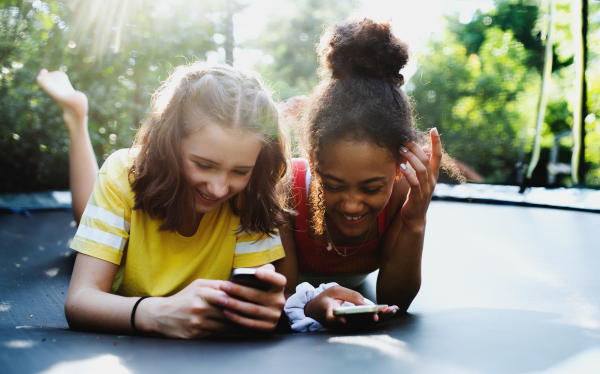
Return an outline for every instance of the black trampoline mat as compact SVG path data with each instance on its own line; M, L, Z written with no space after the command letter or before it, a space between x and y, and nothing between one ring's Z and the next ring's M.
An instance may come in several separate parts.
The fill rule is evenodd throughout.
M434 201L430 206L423 262L423 284L407 315L399 316L367 332L342 334L333 332L278 334L262 337L243 337L190 341L69 331L64 315L63 306L75 254L68 247L75 230L70 211L38 212L28 217L17 214L0 214L0 373L81 373L85 372L130 373L228 372L261 373L377 373L386 371L417 373L600 373L600 214L540 208ZM376 274L371 274L364 290L368 297L373 295Z

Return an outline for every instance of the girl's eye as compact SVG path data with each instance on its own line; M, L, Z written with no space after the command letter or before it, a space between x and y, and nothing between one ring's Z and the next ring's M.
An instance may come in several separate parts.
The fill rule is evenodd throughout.
M236 174L240 175L241 176L247 176L249 173L249 171L234 170L233 172Z
M368 194L375 194L381 191L382 187L383 186L378 186L380 187L372 188L364 188L363 191Z
M333 192L338 192L343 190L343 187L335 187L327 184L323 184L323 188L328 191Z
M211 166L209 165L196 162L196 166L201 169L203 170L207 170L211 168Z

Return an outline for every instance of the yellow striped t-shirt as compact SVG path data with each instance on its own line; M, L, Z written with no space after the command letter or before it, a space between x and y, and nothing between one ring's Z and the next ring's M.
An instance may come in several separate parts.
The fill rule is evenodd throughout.
M160 221L154 220L141 210L132 210L134 203L134 195L130 188L129 170L133 162L132 151L125 149L116 152L108 158L100 170L91 196L71 247L79 252L119 265L112 292L124 296L168 296L180 291L196 279L227 279L233 268L258 266L275 261L285 256L279 235L269 238L258 233L249 233L238 234L239 218L232 211L228 202L222 203L219 207L203 216L196 234L190 237L183 236L176 232L166 231L159 232Z

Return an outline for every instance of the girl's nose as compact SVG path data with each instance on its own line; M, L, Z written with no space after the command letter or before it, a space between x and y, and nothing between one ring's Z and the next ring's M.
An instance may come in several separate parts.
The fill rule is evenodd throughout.
M356 214L361 213L363 209L363 205L361 200L356 197L358 196L352 195L343 198L342 202L341 207L344 213L352 214Z
M207 192L217 199L226 196L228 192L229 186L226 176L218 175L210 181L207 185Z

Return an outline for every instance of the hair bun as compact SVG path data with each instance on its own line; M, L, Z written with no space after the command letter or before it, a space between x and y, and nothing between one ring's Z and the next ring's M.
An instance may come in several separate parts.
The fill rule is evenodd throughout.
M326 29L321 39L318 50L322 69L331 71L333 78L341 79L350 76L358 76L394 80L401 86L404 82L403 76L398 72L409 62L408 45L392 34L390 22L379 23L367 18L360 20L349 20L338 23Z

